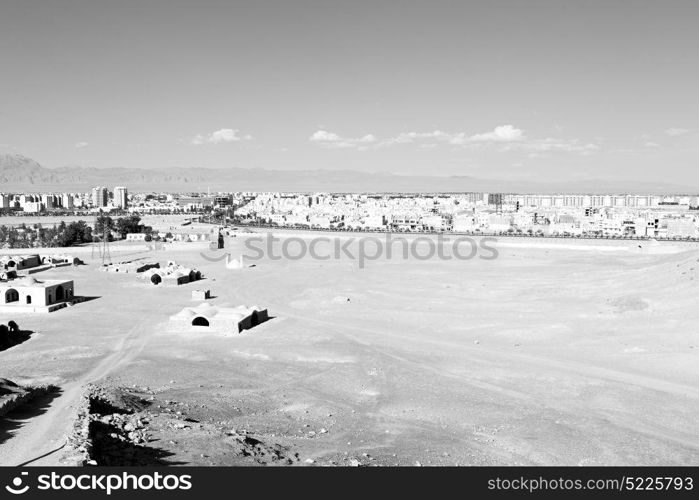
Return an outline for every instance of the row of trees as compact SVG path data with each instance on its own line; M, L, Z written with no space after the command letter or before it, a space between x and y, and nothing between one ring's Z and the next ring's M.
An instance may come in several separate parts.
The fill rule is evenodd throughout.
M77 221L66 224L65 222L46 228L39 224L28 226L22 223L19 227L9 226L0 226L0 247L15 248L60 247L66 247L93 242L92 228L83 221Z
M67 223L63 221L52 227L44 227L40 224L30 225L22 224L18 226L0 226L0 248L68 247L98 241L106 234L111 242L116 236L122 239L129 233L145 233L148 241L153 235L153 228L142 224L139 216L133 215L114 219L107 215L102 214L97 219L94 229L84 221L80 221Z
M149 240L153 237L153 227L142 224L140 216L134 214L129 216L115 219L105 214L100 214L97 218L95 226L95 237L101 239L106 234L111 242L115 235L122 239L125 238L127 234L132 233L146 234L146 239Z

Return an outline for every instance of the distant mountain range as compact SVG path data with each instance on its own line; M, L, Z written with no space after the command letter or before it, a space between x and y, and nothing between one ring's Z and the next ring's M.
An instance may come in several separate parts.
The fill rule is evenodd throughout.
M438 177L434 176L404 176L385 173L370 173L347 170L277 170L234 168L227 169L181 168L136 169L132 168L97 168L74 166L45 168L35 161L21 155L0 155L0 192L15 192L86 191L95 186L126 186L132 191L203 192L209 188L213 191L279 191L302 192L496 192L519 193L592 193L699 194L699 188L674 184L630 181L625 182L594 179L564 183L485 179L463 176Z

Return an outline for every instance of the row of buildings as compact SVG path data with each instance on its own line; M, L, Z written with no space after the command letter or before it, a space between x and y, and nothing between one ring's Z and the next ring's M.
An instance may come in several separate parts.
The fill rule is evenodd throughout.
M162 193L141 193L130 195L125 187L115 187L111 193L106 187L96 187L87 193L41 194L0 194L0 208L32 213L56 210L126 210L139 213L199 213L221 209L232 209L236 222L344 230L412 231L448 231L470 233L519 233L557 235L633 236L667 238L693 238L699 236L699 197L690 195L672 196L651 195L541 194L477 193L427 194L236 193L194 193L184 194Z
M21 212L35 214L49 212L101 209L109 210L113 209L126 210L129 206L129 195L126 187L115 187L112 193L105 187L95 187L86 193L24 193L20 194L0 193L0 210L8 212Z
M406 231L447 231L484 234L519 233L571 236L593 235L602 236L677 238L693 238L699 236L699 201L696 196L614 195L519 195L492 193L473 193L446 195L334 195L321 193L312 195L285 195L277 193L264 193L236 210L236 217L243 222L254 222L282 226L301 226L324 229Z

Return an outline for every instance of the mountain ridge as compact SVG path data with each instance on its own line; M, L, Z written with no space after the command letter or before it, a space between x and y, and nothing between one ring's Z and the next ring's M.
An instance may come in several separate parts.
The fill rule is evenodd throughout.
M24 155L0 155L0 191L11 192L86 191L96 185L114 186L123 185L134 191L203 192L210 188L214 191L346 192L494 192L551 194L555 193L644 194L699 194L699 188L666 183L613 181L600 179L565 182L528 181L485 179L459 175L446 177L397 175L388 173L372 173L349 170L275 170L235 167L228 169L175 167L169 168L142 169L122 167L100 168L73 165L50 168L44 167L34 160Z

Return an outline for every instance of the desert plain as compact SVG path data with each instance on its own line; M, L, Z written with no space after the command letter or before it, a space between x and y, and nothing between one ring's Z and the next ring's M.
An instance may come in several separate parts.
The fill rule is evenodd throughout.
M221 253L246 254L245 234L227 238L224 251L214 251L198 243L159 248L111 245L111 260L174 261L203 271L204 280L180 286L152 285L135 274L103 273L99 254L83 250L84 266L59 268L36 274L37 279L74 279L76 295L93 299L49 314L2 314L0 324L12 319L31 334L29 340L0 353L0 377L24 385L53 384L59 389L0 419L0 465L65 465L67 436L74 430L76 409L88 383L133 405L123 412L139 414L142 441L95 459L99 464L234 465L684 465L699 464L699 248L688 244L651 250L636 243L500 238L497 260L379 259L360 268L351 259L258 259L237 270L227 269ZM194 304L193 289L211 289L213 305L254 305L268 309L270 320L242 333L171 327L168 317Z

